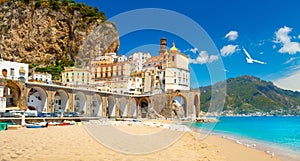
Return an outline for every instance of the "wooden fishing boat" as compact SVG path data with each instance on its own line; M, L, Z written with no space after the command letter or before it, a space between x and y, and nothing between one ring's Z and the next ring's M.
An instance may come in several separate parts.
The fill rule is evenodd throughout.
M36 124L26 124L26 128L42 128L42 125Z

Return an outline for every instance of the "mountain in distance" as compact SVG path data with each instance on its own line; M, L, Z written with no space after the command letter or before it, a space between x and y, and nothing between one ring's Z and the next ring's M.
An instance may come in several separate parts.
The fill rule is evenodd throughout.
M251 114L259 112L262 113L267 113L273 115L285 115L289 114L294 115L300 115L300 92L294 92L289 90L285 90L277 87L271 82L265 81L253 76L241 76L236 78L230 78L225 81L214 84L213 87L214 87L212 92L212 86L200 87L201 93L201 110L205 112L214 110L208 109L210 105L210 101L213 96L220 94L221 88L227 88L226 93L226 97L224 107L222 107L224 113L241 114ZM214 108L219 108L217 107L211 107Z

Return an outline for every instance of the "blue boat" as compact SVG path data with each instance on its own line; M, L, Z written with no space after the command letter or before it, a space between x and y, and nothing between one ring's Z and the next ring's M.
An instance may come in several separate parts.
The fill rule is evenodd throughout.
M26 128L42 128L42 125L34 124L26 124Z

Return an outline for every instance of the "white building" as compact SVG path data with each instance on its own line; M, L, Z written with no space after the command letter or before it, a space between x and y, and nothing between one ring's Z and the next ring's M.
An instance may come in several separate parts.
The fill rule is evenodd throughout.
M28 80L28 64L22 63L13 62L9 61L5 61L2 59L0 59L0 69L1 73L0 74L0 78L10 79L13 80L24 80L26 83Z
M109 81L97 81L99 82L95 82L97 90L103 92L111 92L111 82Z
M177 90L190 90L190 78L189 63L188 56L182 53L175 47L175 43L173 41L172 48L170 48L170 51L167 56L166 65L164 71L165 87L164 86L165 91L172 90L176 91Z
M165 80L165 91L170 90L175 90L173 91L180 90L189 90L190 88L189 80L190 76L189 72L185 70L178 68L166 68L164 72L165 76L164 78Z
M3 97L4 95L4 87L0 85L0 97Z
M117 62L123 62L127 61L127 57L125 55L121 55L117 57Z
M0 112L5 112L6 108L6 99L4 96L3 98L4 94L4 87L2 86L0 86Z
M131 73L133 73L141 71L143 68L143 63L145 63L147 59L151 57L151 54L149 53L138 52L131 54L129 58L131 65Z
M165 92L169 90L175 91L186 90L190 90L190 78L189 65L188 56L180 52L176 47L174 41L168 53L167 48L167 43L165 38L161 39L159 55L154 57L148 58L146 62L143 65L143 69L150 74L145 74L144 92L150 92L148 91L154 92L158 89L162 89Z
M47 73L33 73L32 76L32 80L37 81L39 81L47 83L51 83L52 81L52 75Z
M130 77L128 80L127 86L127 90L128 94L134 95L138 95L142 94L143 88L143 82L141 77Z

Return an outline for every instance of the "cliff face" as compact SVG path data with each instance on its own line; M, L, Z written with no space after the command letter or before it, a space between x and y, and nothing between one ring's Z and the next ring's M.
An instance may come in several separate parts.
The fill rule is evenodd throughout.
M112 24L102 19L95 13L99 13L97 9L73 2L71 3L64 1L47 0L14 1L8 1L2 0L0 3L0 53L3 59L20 62L31 63L36 63L47 64L53 60L70 59L75 60L79 52L82 55L88 54L89 57L94 57L94 54L102 54L105 52L117 52L119 45L118 33L116 27ZM57 4L56 8L49 4L55 1ZM89 40L95 44L89 44L84 40ZM83 50L83 46L89 46L89 48ZM95 11L90 13L86 11ZM101 44L97 44L97 42L101 42Z

